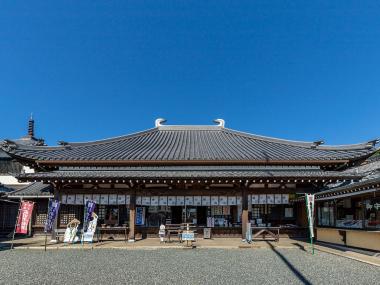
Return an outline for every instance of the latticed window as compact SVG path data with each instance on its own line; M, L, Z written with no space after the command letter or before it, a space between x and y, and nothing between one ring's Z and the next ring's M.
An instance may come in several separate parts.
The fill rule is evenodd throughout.
M45 202L37 203L34 205L38 207L36 207L35 218L35 225L39 225L40 226L45 224L47 217L48 207L48 203L47 201Z
M252 210L252 218L256 219L259 218L263 218L263 216L265 213L265 205L253 205Z
M83 219L83 206L77 205L61 205L60 210L60 217L59 219L60 225L67 225L70 221L74 219L79 219L77 220L82 221Z

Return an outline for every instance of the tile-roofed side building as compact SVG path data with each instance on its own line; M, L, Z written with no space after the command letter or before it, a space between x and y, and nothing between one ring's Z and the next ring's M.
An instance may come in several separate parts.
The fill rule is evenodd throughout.
M52 192L53 192L53 188L52 186L48 184L44 184L40 182L33 182L17 190L13 190L5 195L9 198L46 198L53 197Z

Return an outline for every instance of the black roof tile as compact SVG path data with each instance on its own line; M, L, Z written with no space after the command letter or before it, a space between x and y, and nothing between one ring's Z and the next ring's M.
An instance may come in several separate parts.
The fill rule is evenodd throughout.
M64 146L53 147L41 146L30 146L9 142L4 142L2 147L8 153L17 158L26 160L51 161L116 161L120 162L137 161L149 162L156 161L242 161L306 161L320 161L353 160L369 156L376 150L373 144L369 143L341 146L320 146L310 142L298 142L253 135L217 126L161 126L156 128L130 135L98 141L81 143L69 143Z

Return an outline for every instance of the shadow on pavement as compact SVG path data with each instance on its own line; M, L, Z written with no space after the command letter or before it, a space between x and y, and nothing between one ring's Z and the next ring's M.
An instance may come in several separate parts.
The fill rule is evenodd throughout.
M267 242L270 247L272 250L285 264L302 283L305 284L311 285L312 283L306 279L306 277L302 275L302 273L297 270L292 264L293 263L289 262L287 258L282 254L269 242ZM300 245L302 248L300 249L306 250Z

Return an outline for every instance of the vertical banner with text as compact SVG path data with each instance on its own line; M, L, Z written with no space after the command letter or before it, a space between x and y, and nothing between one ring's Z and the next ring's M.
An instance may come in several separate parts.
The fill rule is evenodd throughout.
M47 233L48 233L52 231L53 224L56 219L57 218L60 204L61 203L57 200L53 199L49 199L48 212L47 218L45 224L44 232Z
M19 214L16 223L15 233L27 234L28 230L28 225L31 218L34 205L34 203L29 201L22 201L20 205Z
M309 225L310 241L312 248L312 252L314 255L313 237L314 239L314 211L315 195L313 194L305 194L306 207L308 220Z
M84 231L86 231L90 221L92 220L92 215L94 211L96 206L96 202L91 200L87 200L85 206L85 207L84 226Z

